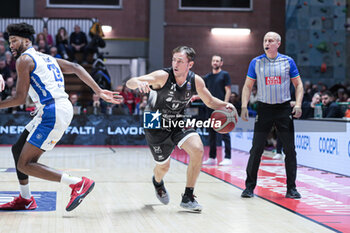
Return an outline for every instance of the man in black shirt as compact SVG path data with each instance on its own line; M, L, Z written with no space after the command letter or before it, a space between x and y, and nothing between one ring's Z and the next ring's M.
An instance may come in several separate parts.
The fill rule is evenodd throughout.
M131 89L138 89L142 93L149 93L149 101L145 111L153 111L153 118L156 119L161 115L163 125L156 129L149 129L145 128L145 135L153 156L156 163L154 170L153 182L156 192L157 198L164 204L169 204L169 196L167 191L164 186L163 178L168 171L170 164L170 156L176 145L180 148L185 150L189 154L190 160L188 166L186 188L180 206L189 210L200 212L202 208L194 198L193 192L196 181L201 169L202 159L204 150L202 142L199 136L195 130L191 128L181 127L177 126L165 127L165 124L181 122L185 107L190 101L192 96L197 92L199 96L208 107L215 109L226 107L236 111L233 105L222 101L212 96L206 87L202 78L190 71L194 63L195 51L187 46L179 46L173 50L172 64L172 68L158 70L143 76L132 78L126 83L127 87Z
M227 71L222 70L221 68L223 64L223 60L221 56L215 55L212 58L211 64L212 68L212 72L205 75L203 79L204 79L206 86L212 95L217 98L223 101L228 103L230 99L231 91L231 79ZM216 156L217 158L217 138L218 134L213 128L209 128L209 141L210 145L209 156L208 160L204 161L202 165L216 165L217 161ZM219 165L232 165L231 158L231 145L230 134L228 133L226 134L222 134L220 135L225 144L225 159L222 160ZM209 118L213 110L208 108L207 112ZM221 139L220 142L221 145Z
M339 106L335 101L334 103L334 97L330 91L325 91L322 95L322 105L323 103L322 110L322 114L323 118L342 118L343 116L344 115Z
M75 59L75 55L78 51L79 52L83 53L83 62L86 62L87 53L86 49L87 43L87 37L85 33L81 31L80 27L79 25L75 25L74 30L75 31L71 33L70 38L70 44L73 55L73 59Z
M302 104L302 114L301 119L315 118L314 113L316 104L319 104L321 100L320 92L319 94L318 92L313 95L311 102L305 101Z

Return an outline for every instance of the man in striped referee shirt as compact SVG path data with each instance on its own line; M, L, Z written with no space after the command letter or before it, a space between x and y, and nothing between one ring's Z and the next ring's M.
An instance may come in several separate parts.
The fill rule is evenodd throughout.
M296 65L293 59L285 55L278 53L278 49L281 43L281 39L280 35L274 32L269 32L265 34L263 42L264 54L253 59L250 63L245 83L242 92L242 104L241 117L244 121L248 121L248 112L247 107L252 89L253 85L257 80L258 100L257 115L255 121L253 142L250 152L250 157L246 168L247 176L245 184L247 188L242 192L241 197L249 198L254 196L253 191L256 185L258 171L262 154L264 150L266 139L273 125L277 126L278 136L283 144L283 149L286 156L285 160L285 164L287 180L287 189L286 198L302 198L296 189L296 183L295 185L297 167L295 145L294 140L294 132L293 117L298 118L302 115L301 107L303 95L303 85ZM294 86L296 91L296 101L295 106L291 109L290 102L291 98L290 93L290 86L291 82Z

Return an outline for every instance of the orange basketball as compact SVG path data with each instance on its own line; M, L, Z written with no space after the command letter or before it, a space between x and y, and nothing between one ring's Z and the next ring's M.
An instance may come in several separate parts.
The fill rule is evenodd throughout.
M213 128L214 130L219 133L224 134L231 132L235 127L238 121L238 114L235 108L233 109L235 110L228 109L224 107L225 108L221 108L214 111L213 112L210 117L212 121L219 121L221 122L221 126L216 128L214 124Z

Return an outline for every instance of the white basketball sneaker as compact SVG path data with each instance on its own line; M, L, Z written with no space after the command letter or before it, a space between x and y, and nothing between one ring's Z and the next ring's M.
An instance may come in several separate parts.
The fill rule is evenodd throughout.
M206 165L216 165L217 163L217 159L209 158L201 164Z
M221 166L225 166L232 165L232 163L231 159L228 159L226 158L220 162L219 165Z

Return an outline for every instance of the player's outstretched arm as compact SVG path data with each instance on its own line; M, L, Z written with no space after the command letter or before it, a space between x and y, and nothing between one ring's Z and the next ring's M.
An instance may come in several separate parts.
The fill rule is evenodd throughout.
M151 85L153 89L158 89L162 87L165 83L168 77L168 73L162 70L158 70L149 74L138 77L134 77L128 80L126 84L127 87L134 90L134 89L138 89L142 93L147 93L151 90L150 87Z
M196 90L198 94L198 95L202 100L206 106L215 110L220 108L223 107L229 108L233 110L235 110L235 108L231 103L227 103L211 95L211 94L207 88L206 87L204 81L200 76L196 75L195 78Z
M57 59L57 61L61 69L64 74L75 74L85 83L98 95L104 100L111 103L115 104L119 104L121 103L123 98L119 93L120 92L114 92L107 90L101 89L91 76L83 67L78 64L74 63L61 59Z
M5 82L1 74L0 75L0 92L2 92L4 90L5 86Z

